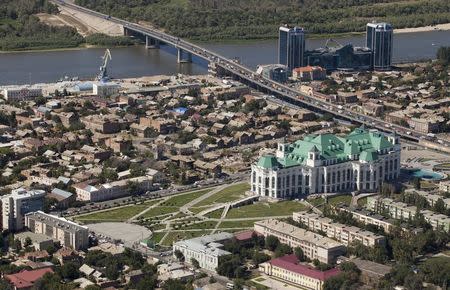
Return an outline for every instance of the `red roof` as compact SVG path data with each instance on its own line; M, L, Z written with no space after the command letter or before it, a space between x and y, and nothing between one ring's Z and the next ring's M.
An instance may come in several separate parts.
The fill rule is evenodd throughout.
M261 236L262 235L258 233L253 230L246 230L248 231L244 231L236 233L234 235L236 239L236 240L241 241L245 241L251 239L254 233L259 236Z
M296 273L312 278L324 281L331 277L336 275L340 273L340 269L334 268L324 271L317 270L306 265L298 264L298 258L293 254L290 255L287 255L282 257L270 260L269 263L277 267Z
M38 280L42 278L46 273L53 273L53 270L50 268L41 268L43 269L31 270L32 271L25 270L15 274L5 275L5 278L11 282L18 289L27 288L33 286L33 283Z

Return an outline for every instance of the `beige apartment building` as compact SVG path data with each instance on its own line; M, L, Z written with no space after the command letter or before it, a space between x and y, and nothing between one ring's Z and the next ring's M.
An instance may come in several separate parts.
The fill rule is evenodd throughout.
M59 241L62 246L70 247L76 250L85 249L88 247L89 242L88 237L89 233L88 228L54 215L47 214L41 211L28 213L25 217L25 225L32 233L43 234L51 238L55 241Z
M315 213L299 212L295 212L293 215L293 220L305 224L310 230L317 231L324 231L329 238L333 238L347 246L348 246L355 242L360 242L366 246L370 246L381 245L385 243L385 236L377 235L373 233L354 226L349 226L339 223L333 222L333 220L329 218L321 216Z
M263 220L264 221L255 222L254 227L255 231L266 237L271 235L277 237L281 243L286 244L293 248L300 247L303 251L306 257L313 259L317 259L321 262L331 264L335 262L338 256L342 255L347 251L343 244L332 239L301 228L296 227L287 223L273 219Z

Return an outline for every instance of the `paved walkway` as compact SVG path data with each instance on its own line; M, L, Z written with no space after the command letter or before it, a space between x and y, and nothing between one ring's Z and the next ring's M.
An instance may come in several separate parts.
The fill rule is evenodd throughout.
M180 207L180 210L181 212L190 213L189 208L192 207L205 199L219 192L223 189L233 184L226 184L220 186L201 196Z
M162 198L161 201L158 202L152 205L146 209L139 213L127 220L128 223L132 223L131 222L155 207L160 205L163 202L170 198L171 197L164 197L166 198Z

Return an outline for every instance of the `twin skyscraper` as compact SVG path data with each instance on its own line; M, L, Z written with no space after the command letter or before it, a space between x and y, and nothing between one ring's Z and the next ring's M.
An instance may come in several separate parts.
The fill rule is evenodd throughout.
M393 44L393 27L387 23L368 23L366 27L366 45L365 52L371 56L367 58L368 66L375 70L389 70L392 64ZM307 57L308 53L305 46L305 29L298 27L293 27L283 26L279 28L279 40L278 44L279 56L278 61L279 63L287 66L289 70L300 67L312 65L318 65L315 63L311 63L310 59ZM334 61L335 57L329 57L330 61ZM325 67L331 67L326 65L325 65Z

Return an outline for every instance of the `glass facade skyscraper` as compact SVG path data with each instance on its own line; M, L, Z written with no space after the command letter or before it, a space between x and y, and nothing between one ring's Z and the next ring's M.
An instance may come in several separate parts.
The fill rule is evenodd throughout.
M299 67L304 66L303 61L305 49L305 34L304 29L299 27L295 27L291 28L286 26L279 27L279 57L278 61L279 63L287 66L289 70Z
M391 24L385 23L368 23L366 28L366 45L372 52L372 61L371 61L373 69L378 70L389 70L392 64L393 44L393 28Z

